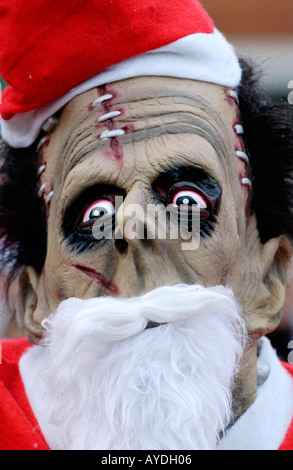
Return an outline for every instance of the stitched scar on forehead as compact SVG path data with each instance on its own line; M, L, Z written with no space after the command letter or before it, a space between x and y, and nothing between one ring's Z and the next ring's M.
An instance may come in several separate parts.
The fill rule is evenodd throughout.
M117 92L114 84L105 89L105 93L110 94L116 97L108 101L107 112L120 108L123 112L115 117L115 129L127 129L125 133L117 138L120 145L144 141L166 134L180 135L185 134L191 134L200 136L207 140L213 147L221 160L227 160L227 153L231 147L231 139L230 134L227 130L227 124L222 117L221 113L211 103L211 98L208 100L203 97L181 87L149 88L145 89L141 86L123 87L120 82ZM104 113L104 106L97 106L89 112L89 103L87 102L77 115L71 127L67 131L61 151L64 164L67 173L77 164L92 152L99 150L103 151L110 148L111 139L101 140L100 136L105 128L96 125L98 120Z
M198 135L206 139L214 148L220 158L225 159L230 143L228 135L225 131L225 124L220 115L212 106L200 98L184 93L174 96L170 94L162 96L143 96L139 95L118 104L126 110L123 114L115 118L116 128L132 128L131 132L118 137L121 144L144 141L166 134L191 134ZM69 171L88 154L96 150L109 148L109 141L100 140L99 136L103 131L102 129L93 131L92 122L92 117L87 114L84 114L76 120L63 147L62 152L64 164L68 158Z

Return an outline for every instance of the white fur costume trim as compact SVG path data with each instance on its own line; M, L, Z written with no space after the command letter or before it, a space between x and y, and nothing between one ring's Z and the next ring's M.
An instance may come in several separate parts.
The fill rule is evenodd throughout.
M161 48L130 58L108 68L73 88L64 95L38 109L29 112L17 114L9 120L1 120L1 126L2 138L13 147L27 147L35 141L44 123L59 110L76 96L95 87L133 77L144 76L164 76L197 80L213 83L233 88L238 86L241 78L241 69L233 47L229 44L224 36L216 29L210 34L199 33L187 36Z
M21 375L23 380L30 404L35 412L35 410L42 410L44 405L43 398L45 390L43 388L43 383L39 381L37 373L40 369L42 367L43 357L38 347L33 346L24 354L20 360L19 366ZM62 441L62 435L59 427L53 423L48 422L42 419L44 415L40 413L37 418L40 428L51 449L56 450L62 450L60 444Z
M270 366L270 373L268 378L262 385L258 387L256 400L251 406L238 420L228 432L222 441L219 450L278 450L284 439L293 417L293 383L292 378L280 363L269 341L265 336L261 341L260 359L268 362Z

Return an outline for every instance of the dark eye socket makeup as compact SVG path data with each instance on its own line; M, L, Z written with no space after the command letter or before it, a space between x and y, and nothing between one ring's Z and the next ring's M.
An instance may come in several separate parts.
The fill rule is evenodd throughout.
M103 184L98 184L90 187L85 190L80 194L70 203L65 212L62 226L64 237L68 247L78 253L95 248L99 245L100 246L108 240L103 239L99 240L95 239L92 232L93 224L102 216L109 215L114 229L115 223L115 199L118 195L123 199L125 196L125 192L115 186Z
M151 189L155 200L175 210L184 207L190 210L194 205L200 208L200 221L201 236L210 235L213 229L220 204L222 190L220 185L202 169L194 166L180 166L169 169L158 176L152 184ZM63 227L64 239L70 249L78 253L103 246L109 239L97 239L93 236L92 229L94 224L99 218L106 216L111 228L113 233L115 229L117 207L115 207L116 197L119 196L122 202L127 193L120 188L110 185L98 184L88 188L75 198L66 209L63 221Z
M186 205L187 209L191 209L194 204L200 206L200 233L203 237L211 234L216 220L220 205L222 191L219 183L213 178L200 168L194 166L185 165L174 167L159 175L152 185L153 191L156 195L157 199L167 205L175 206L175 201L179 207Z

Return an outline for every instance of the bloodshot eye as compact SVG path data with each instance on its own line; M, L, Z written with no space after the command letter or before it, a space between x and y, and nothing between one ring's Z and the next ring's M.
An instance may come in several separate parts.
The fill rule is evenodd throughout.
M99 199L92 203L86 210L83 216L82 222L84 223L97 220L102 217L108 215L114 215L115 213L115 208L113 202L110 201L106 199Z
M172 206L175 208L182 207L199 206L200 209L207 209L207 204L203 197L198 193L196 191L190 190L183 190L176 192L172 199Z

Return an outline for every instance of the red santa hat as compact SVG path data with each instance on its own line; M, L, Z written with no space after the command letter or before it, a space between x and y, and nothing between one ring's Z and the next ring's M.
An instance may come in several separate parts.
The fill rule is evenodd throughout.
M53 0L29 0L22 2L15 0L1 0L0 15L0 74L8 84L2 93L1 114L1 126L2 138L14 147L26 147L34 142L46 120L77 95L94 87L135 76L167 76L205 81L235 88L240 82L241 70L233 48L215 27L209 16L197 0Z

